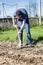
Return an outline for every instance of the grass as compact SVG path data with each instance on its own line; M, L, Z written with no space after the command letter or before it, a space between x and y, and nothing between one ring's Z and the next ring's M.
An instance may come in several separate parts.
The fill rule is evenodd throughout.
M4 30L0 29L0 41L9 41L14 42L18 40L17 34L17 30L13 28L8 29ZM32 27L30 28L32 40L34 42L39 42L43 43L43 25L39 26ZM26 42L27 38L26 36L26 32L24 28L23 37L23 42Z
M36 26L31 28L31 33L33 41L39 42L43 43L43 25L39 26Z

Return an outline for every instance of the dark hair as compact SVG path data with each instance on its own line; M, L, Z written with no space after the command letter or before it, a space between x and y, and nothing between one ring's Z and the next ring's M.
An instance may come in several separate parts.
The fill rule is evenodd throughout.
M18 16L22 15L22 13L19 9L18 11L17 9L16 14Z

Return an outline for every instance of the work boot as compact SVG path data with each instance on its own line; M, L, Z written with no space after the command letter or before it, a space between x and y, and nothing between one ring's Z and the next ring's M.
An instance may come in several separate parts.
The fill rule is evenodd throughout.
M26 45L33 47L35 46L31 43L26 43L25 46L28 46Z

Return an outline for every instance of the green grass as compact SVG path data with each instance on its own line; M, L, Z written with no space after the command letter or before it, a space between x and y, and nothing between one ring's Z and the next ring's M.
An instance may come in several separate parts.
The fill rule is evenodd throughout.
M31 28L31 33L33 41L39 42L43 43L43 25L39 26L36 26Z
M12 41L13 42L18 40L17 34L17 30L13 28L9 28L11 29L1 30L0 28L0 41ZM32 27L30 28L32 40L34 42L39 42L43 43L43 25L39 26ZM26 32L24 28L23 37L23 42L26 42L27 39L26 34Z

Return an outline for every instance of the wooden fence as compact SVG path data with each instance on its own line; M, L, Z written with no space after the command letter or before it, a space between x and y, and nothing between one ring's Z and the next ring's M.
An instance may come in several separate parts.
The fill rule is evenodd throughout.
M3 18L1 19L0 20L0 28L6 28L14 26L13 25L12 18ZM30 26L32 26L39 25L39 18L37 17L35 18L29 18ZM43 24L43 16L41 19L41 24Z

